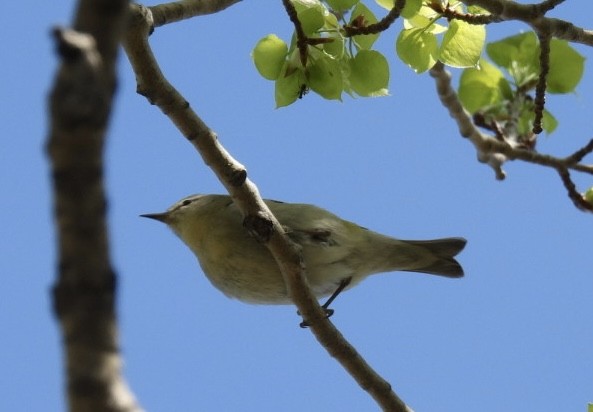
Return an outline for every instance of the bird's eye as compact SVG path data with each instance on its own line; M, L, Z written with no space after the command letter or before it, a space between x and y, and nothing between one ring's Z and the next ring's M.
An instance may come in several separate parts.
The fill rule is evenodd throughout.
M182 206L186 206L192 203L192 200L191 199L187 199L182 202Z

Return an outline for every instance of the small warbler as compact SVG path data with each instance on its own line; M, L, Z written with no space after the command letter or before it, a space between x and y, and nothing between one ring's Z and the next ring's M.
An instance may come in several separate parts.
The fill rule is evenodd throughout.
M320 297L332 295L330 301L342 290L352 287L371 274L394 271L420 272L454 278L463 277L463 269L454 258L465 246L466 240L458 237L424 241L413 241L401 240L382 235L345 220L321 208L306 204L295 204L266 200L266 204L284 228L288 236L301 247L308 282L314 295ZM212 284L226 295L245 302L261 304L291 304L282 275L275 260L267 248L248 233L242 224L243 220L242 214L228 195L193 195L180 200L163 213L140 215L166 223L196 255L204 272Z

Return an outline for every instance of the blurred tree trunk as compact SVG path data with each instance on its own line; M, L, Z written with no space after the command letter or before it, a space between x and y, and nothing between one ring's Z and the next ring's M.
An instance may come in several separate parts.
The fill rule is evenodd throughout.
M115 70L121 34L124 28L128 11L128 2L124 0L107 0L97 1L81 0L77 6L72 29L54 28L53 34L60 63L49 99L50 128L47 144L53 187L53 204L56 227L57 251L57 276L53 289L54 311L60 323L63 339L68 404L71 411L132 411L140 409L121 375L115 305L116 277L110 261L106 219L107 202L103 182L103 150L117 81Z

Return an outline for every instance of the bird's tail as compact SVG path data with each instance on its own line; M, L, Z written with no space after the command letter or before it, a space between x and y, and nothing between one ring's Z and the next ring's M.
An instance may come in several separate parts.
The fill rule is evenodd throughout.
M454 258L458 253L462 251L466 244L466 239L462 238L445 238L441 239L422 241L406 241L406 243L423 248L429 252L436 259L426 266L415 269L411 269L406 271L427 273L442 276L456 278L464 276L463 268Z

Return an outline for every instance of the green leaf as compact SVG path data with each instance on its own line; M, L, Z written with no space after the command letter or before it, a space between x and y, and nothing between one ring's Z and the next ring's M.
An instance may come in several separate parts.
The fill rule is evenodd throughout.
M551 113L544 109L542 121L542 127L547 134L550 134L554 132L558 125L558 121L557 120Z
M586 59L570 46L567 41L556 39L551 39L550 64L550 69L547 78L547 91L551 93L566 93L573 92L580 81L582 77L584 69L584 60Z
M332 36L328 37L333 40L332 41L323 45L323 50L328 54L338 59L344 57L345 47L344 38L340 36Z
M387 10L391 10L393 8L395 1L393 0L375 0L377 4Z
M540 72L539 56L541 49L536 36L532 31L522 34L506 38L500 41L492 43L487 46L487 52L494 62L507 69L519 87L529 85L533 89ZM551 93L567 93L572 92L581 80L584 69L584 58L565 41L552 38L550 45L550 68L547 79L547 91Z
M276 108L287 106L293 103L298 98L302 88L305 83L303 74L301 70L294 71L288 75L285 74L285 67L282 71L283 74L275 81L275 96Z
M257 69L261 76L269 80L276 80L278 77L283 66L288 51L288 47L285 42L272 33L259 41L256 45L252 52L252 58Z
M486 33L485 29L483 25L474 25L458 20L452 20L447 31L444 36L440 49L439 58L443 63L452 67L475 67L478 63L484 44Z
M324 28L329 30L330 31L334 32L338 32L341 26L335 14L331 13L326 13L324 17L325 21Z
M404 8L401 13L401 17L406 18L410 18L419 13L420 10L422 5L422 0L407 0L405 5Z
M294 5L297 12L299 12L305 9L312 8L318 8L323 9L325 8L321 2L320 0L290 0L293 4Z
M377 19L370 9L369 9L362 3L358 3L351 13L350 23L361 16L363 16L365 21L366 25L374 24L378 21ZM370 34L368 35L361 35L353 36L353 39L356 45L361 49L370 49L379 36L378 34Z
M348 10L351 8L361 0L326 0L327 4L329 5L332 10L340 12L343 11Z
M536 35L532 32L529 32L513 36L488 44L486 48L487 53L492 60L500 66L507 69L517 85L520 87L532 83L537 79L540 70L539 65L539 57L540 49Z
M419 12L422 5L422 0L407 0L403 10L402 9L401 16L404 18L410 18L415 15ZM395 0L375 0L377 4L386 9L391 10L394 6Z
M297 13L298 18L304 31L305 35L309 36L315 33L324 26L325 21L324 14L324 9L320 9L319 7L310 7L312 8L307 8Z
M464 70L460 78L458 95L463 105L470 113L474 113L479 110L496 104L510 98L512 93L510 85L500 70L485 60L480 60L479 69L475 68L469 68Z
M420 28L414 28L401 31L396 42L396 52L402 61L410 67L417 73L422 73L434 66L438 58L438 43L435 35Z
M444 32L448 29L444 26L436 23L440 16L433 9L426 6L422 5L418 13L412 16L408 17L404 19L404 29L415 28L422 28L434 34L439 34Z
M316 58L308 68L307 75L308 82L307 83L311 89L326 99L333 99L340 100L343 89L343 81L339 63L334 59L326 55L321 55L320 57Z
M440 17L440 14L431 7L428 6L423 4L420 9L419 14L420 15L425 17L429 19L434 19Z
M584 195L585 199L588 203L593 204L593 186L586 191ZM588 412L593 412L593 404L588 404Z
M517 129L520 135L525 135L530 132L533 128L533 121L535 116L533 110L533 104L524 104L520 111L519 115L517 119L518 121L518 125Z
M486 48L488 56L497 64L507 69L511 69L513 61L517 61L520 56L527 57L524 61L532 61L539 53L534 50L538 47L536 35L532 32L528 32L517 35L511 36L495 42L489 43Z
M349 79L352 90L361 96L382 96L387 94L387 89L389 81L389 67L386 59L381 53L371 50L361 50L350 62L350 75Z
M404 29L419 28L424 29L425 31L436 35L437 34L444 33L447 29L445 26L438 24L433 20L421 15L416 15L409 19L404 19Z
M532 102L528 102L521 109L521 113L518 119L519 123L518 122L519 128L518 129L521 134L526 134L531 132L533 128L535 119L534 106ZM558 122L554 116L551 113L544 109L542 120L542 127L544 131L548 134L550 134L557 128Z

